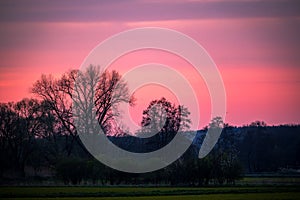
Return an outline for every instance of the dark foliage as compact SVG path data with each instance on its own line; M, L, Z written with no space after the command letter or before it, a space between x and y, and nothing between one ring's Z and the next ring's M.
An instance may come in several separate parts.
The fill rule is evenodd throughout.
M15 180L21 178L25 179L31 176L49 177L62 180L66 184L81 184L85 183L94 184L151 184L184 185L233 184L244 173L290 173L300 168L300 125L267 126L264 122L257 121L242 127L233 127L223 123L222 118L215 117L209 125L210 128L223 128L221 136L212 151L204 159L198 159L198 153L207 130L197 131L197 135L189 149L175 162L165 168L154 172L142 174L132 174L116 171L105 166L92 157L81 142L78 135L78 126L75 127L72 108L77 115L90 115L95 111L97 120L111 141L121 148L138 153L153 151L163 147L174 138L178 131L188 131L190 123L188 109L181 105L176 106L164 98L152 101L147 109L143 113L142 128L137 134L147 134L154 131L158 133L153 136L146 138L133 137L122 133L115 125L113 118L121 114L115 108L120 102L134 104L134 97L130 96L126 83L121 80L121 76L116 72L104 72L100 77L97 69L92 66L85 72L70 71L57 80L51 76L43 76L33 85L32 92L38 95L40 99L25 99L16 103L0 103L0 175L2 184L4 179ZM75 77L80 77L80 84L74 84ZM90 120L80 122L84 125L92 121ZM27 169L32 169L34 173L29 173ZM85 102L80 99L84 95ZM45 170L53 173L44 173ZM166 118L162 122L161 118Z

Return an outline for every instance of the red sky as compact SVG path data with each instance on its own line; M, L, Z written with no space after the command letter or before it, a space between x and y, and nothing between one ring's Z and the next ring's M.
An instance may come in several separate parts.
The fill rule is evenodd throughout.
M145 1L141 0L121 1L98 1L94 0L84 1L46 1L30 0L25 2L14 0L10 1L0 1L0 95L0 102L17 101L29 96L29 89L34 81L38 79L42 73L58 75L72 68L78 68L92 49L101 42L114 34L133 28L153 26L158 27L170 28L181 32L194 39L205 48L215 62L222 76L226 90L227 102L227 111L226 122L235 125L247 124L255 120L264 120L267 124L300 123L300 58L299 54L300 50L300 7L297 1L280 0L268 1L257 1L189 0L155 0ZM170 56L161 57L162 53L145 52L141 53L136 52L123 59L119 60L113 67L121 72L128 67L145 62L154 62L165 63L181 71L193 81L192 74L183 60ZM201 85L196 88L204 116L209 116L209 99L205 98L206 90L205 85ZM151 97L160 94L147 95L150 89L144 88L144 93L141 89L138 96L149 103Z

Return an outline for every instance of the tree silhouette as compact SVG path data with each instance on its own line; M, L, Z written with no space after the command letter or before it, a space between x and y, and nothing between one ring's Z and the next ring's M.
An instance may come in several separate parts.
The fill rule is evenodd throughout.
M113 135L119 134L119 131L114 122L114 117L121 116L117 106L121 103L128 103L133 106L135 100L134 96L130 96L128 87L126 82L122 78L120 74L114 70L112 72L106 71L103 72L99 79L99 81L96 87L95 102L96 112L98 121L101 126L108 134Z
M60 130L62 135L70 136L72 137L65 137L66 141L65 147L68 155L70 155L73 147L73 143L75 142L76 138L76 131L74 123L72 117L72 105L71 100L74 83L76 77L77 71L73 70L63 74L61 78L56 78L51 75L42 75L40 79L36 81L30 91L35 94L46 102L51 110L51 114L57 119L58 125L56 125L62 128Z
M55 78L51 75L42 75L40 79L34 83L31 92L35 94L46 102L47 102L52 114L57 120L61 129L60 128L61 134L70 136L72 137L66 137L66 147L67 155L70 155L74 145L74 142L76 142L85 149L82 145L77 136L77 129L94 126L97 124L90 124L94 121L94 117L96 117L102 129L111 134L117 134L118 129L113 129L113 117L118 114L117 106L120 102L133 103L134 98L130 97L126 82L121 79L121 75L115 71L110 72L106 71L100 74L99 67L91 65L84 70L72 70L64 74L59 78ZM74 118L78 117L80 116L81 121L77 121L77 127L75 127ZM91 130L84 130L85 134ZM96 112L96 116L92 115Z
M31 153L34 151L36 142L35 137L38 131L40 131L40 126L39 119L40 115L39 108L39 101L32 99L24 99L19 102L15 103L1 104L0 117L1 115L0 126L0 137L1 155L1 159L6 159L1 162L7 165L3 167L6 167L14 169L19 172L21 176L25 176L25 170L24 172L25 165Z
M143 116L141 124L142 128L138 133L147 136L147 134L155 134L157 146L159 148L165 145L175 136L178 131L186 131L189 129L191 121L188 117L190 113L187 108L181 105L176 106L167 100L163 97L160 99L151 101L147 109L143 111Z

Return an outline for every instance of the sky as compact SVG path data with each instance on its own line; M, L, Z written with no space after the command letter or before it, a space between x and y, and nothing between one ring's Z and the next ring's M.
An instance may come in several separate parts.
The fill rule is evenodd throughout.
M159 27L172 29L184 33L195 40L204 47L214 61L220 72L226 89L227 109L226 122L233 125L241 125L248 124L255 120L262 120L271 125L291 123L300 123L300 55L300 2L291 0L256 0L252 1L246 0L145 0L111 1L89 0L85 1L37 0L20 1L14 0L6 1L0 0L0 102L18 101L25 97L32 97L29 90L33 83L43 74L50 74L59 75L70 69L77 69L92 50L101 42L113 35L133 28L150 27ZM210 114L210 102L205 83L200 81L201 77L195 77L191 66L182 59L164 52L146 51L142 52L134 52L115 62L111 68L124 73L133 66L149 62L163 63L169 65L183 73L190 81L197 94L203 118L202 125L208 122ZM158 98L163 94L172 99L175 95L166 89L158 86L147 86L136 91L138 104L131 113L140 112L148 102L154 98ZM133 116L137 122L139 116Z

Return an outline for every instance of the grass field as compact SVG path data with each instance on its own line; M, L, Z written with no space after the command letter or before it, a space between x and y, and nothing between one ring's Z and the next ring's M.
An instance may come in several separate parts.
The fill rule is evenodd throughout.
M123 200L127 199L142 200L155 199L160 200L179 199L186 200L199 199L226 200L233 199L231 200L240 199L262 199L266 200L271 199L288 199L292 200L296 199L300 199L300 186L284 186L272 187L261 186L257 187L209 187L203 188L155 187L0 187L0 199L23 199L21 200L31 199L35 200L42 199L48 199L81 200L95 199L108 200Z
M268 185L272 186L277 185L300 185L300 177L245 177L235 183L239 184L237 185L264 185L264 186Z
M199 195L188 195L182 196L184 195L174 196L158 196L136 197L77 197L55 198L10 198L8 199L15 200L31 200L29 199L38 200L54 200L58 199L69 200L120 200L130 200L128 199L137 200L193 200L197 199L202 200L299 200L299 194L297 193L276 193L276 195L268 193L261 193L259 194L221 194Z

